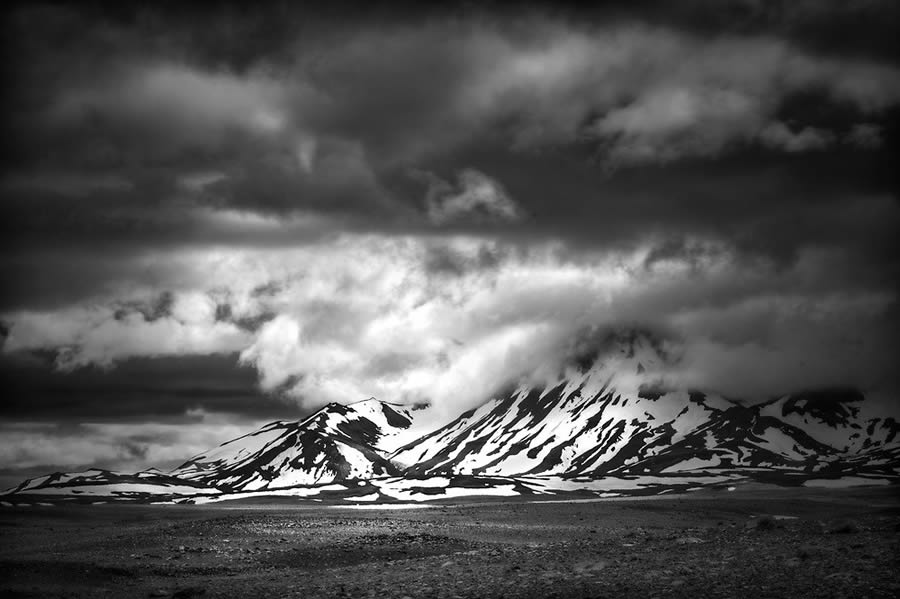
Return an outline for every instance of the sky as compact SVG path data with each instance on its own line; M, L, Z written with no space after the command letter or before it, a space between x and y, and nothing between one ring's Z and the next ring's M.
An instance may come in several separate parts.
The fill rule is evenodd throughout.
M459 2L426 8L385 3L281 3L250 9L228 4L201 12L171 2L137 8L118 3L20 4L3 10L3 165L0 171L0 373L0 478L59 469L169 467L269 420L300 417L330 402L348 403L372 396L396 403L429 403L438 414L454 415L519 382L553 377L582 343L610 331L641 330L662 340L672 359L661 372L647 373L667 385L715 391L748 403L813 388L854 387L892 411L898 409L900 188L894 164L900 139L900 62L893 52L900 7L892 1L695 1L600 3L592 10L534 3L513 9Z

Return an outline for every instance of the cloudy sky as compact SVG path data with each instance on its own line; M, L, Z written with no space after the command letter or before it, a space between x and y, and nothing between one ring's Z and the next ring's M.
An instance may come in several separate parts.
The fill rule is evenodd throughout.
M5 398L0 405L0 475L13 479L24 473L94 465L127 469L172 464L271 419L298 417L330 401L346 403L371 396L394 402L427 402L449 415L528 375L556 370L584 333L638 327L665 339L677 361L663 375L667 383L713 390L750 402L809 387L854 386L895 410L897 390L900 183L892 166L900 138L900 63L892 52L900 11L893 0L672 3L629 2L627 11L604 4L592 11L534 6L513 11L452 4L428 12L330 2L330 8L221 9L202 13L177 8L125 9L113 4L21 6L3 13L5 150L0 180L0 340L0 372Z

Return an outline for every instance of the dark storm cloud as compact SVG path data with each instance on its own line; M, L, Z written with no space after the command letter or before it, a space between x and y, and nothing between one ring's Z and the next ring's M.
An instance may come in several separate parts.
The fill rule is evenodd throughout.
M647 6L657 5L646 12L648 16L706 33L729 31L747 34L772 33L789 38L821 52L847 55L872 56L887 60L896 60L895 33L900 22L900 6L890 0L801 0L797 1L783 0L690 0L683 2L668 3L660 9L659 3L642 3ZM849 32L866 33L857 35Z
M256 373L252 368L239 365L236 354L182 357L136 358L120 362L115 369L85 368L68 373L61 372L54 368L52 355L16 355L3 355L0 361L0 379L5 390L5 398L0 410L0 420L48 421L58 423L96 422L137 421L179 421L190 411L232 414L235 418L254 419L296 418L300 414L295 405L262 394L258 389Z
M278 8L252 12L232 6L207 14L170 6L132 10L96 4L82 10L53 4L11 10L4 23L10 56L3 126L16 143L2 181L5 279L19 282L3 295L8 307L75 299L122 277L132 257L149 248L210 244L262 246L316 241L330 229L494 235L505 230L513 241L555 238L580 246L628 246L654 234L666 244L698 234L726 240L741 250L791 260L804 246L834 245L892 265L896 210L886 198L898 193L892 160L896 151L900 72L880 41L899 12L890 2L698 2L599 6L589 10L533 6L516 12L490 7L479 10L455 2L437 9L396 10L381 4L362 14L341 3L321 10ZM285 229L284 215L322 215L312 226ZM234 210L278 218L272 226L248 225ZM66 253L64 259L33 258L51 240ZM95 267L65 269L69 256L90 255ZM838 27L849 42L829 46ZM111 248L119 259L96 260Z
M4 190L13 222L36 236L100 228L100 237L143 226L149 240L170 241L197 231L169 232L142 209L168 209L175 223L184 207L196 204L280 214L301 211L357 214L377 227L397 218L416 226L427 189L392 185L410 171L427 171L431 161L453 161L451 169L435 174L450 181L473 166L463 148L494 142L527 165L528 154L587 141L598 167L719 156L757 143L782 151L825 150L850 138L853 126L881 127L880 111L898 100L897 73L878 61L821 57L791 47L790 42L748 29L743 38L707 39L705 29L689 26L701 10L652 10L639 5L631 15L611 9L560 17L533 10L507 23L484 12L467 19L445 17L452 9L387 23L361 17L340 20L323 15L306 26L297 14L278 15L271 37L260 35L270 21L230 10L208 16L201 25L191 13L142 11L131 20L54 7L18 11L8 21L8 39L21 60L11 65L15 91L8 96L6 126L18 144ZM848 123L818 123L808 115L782 113L787 101L798 93L812 94L816 105L841 106ZM830 11L778 10L789 23L810 11L820 20ZM563 208L580 208L582 199L557 193ZM768 12L745 2L712 12L725 16L744 3L751 12ZM70 207L72 197L91 198L91 206ZM566 185L559 177L544 178L545 185ZM667 19L685 30L664 26ZM116 210L104 198L118 200Z
M502 149L468 148L468 162L475 168L492 174L531 217L520 225L520 234L562 237L576 247L628 245L644 237L660 237L665 245L694 235L718 238L751 255L758 255L787 263L795 258L798 251L806 247L829 246L853 252L865 259L865 268L896 268L897 232L900 220L893 169L886 156L865 156L845 148L822 156L779 156L762 150L733 157L687 161L674 168L655 165L635 166L608 174L590 156L578 151L557 151L520 155Z

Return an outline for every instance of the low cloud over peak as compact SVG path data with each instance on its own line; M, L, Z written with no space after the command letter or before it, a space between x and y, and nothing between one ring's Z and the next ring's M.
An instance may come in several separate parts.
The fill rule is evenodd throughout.
M821 277L841 264L827 255L811 254L787 270L767 264L739 264L731 247L648 259L654 247L649 243L630 251L572 254L559 244L539 244L514 253L495 254L490 241L463 239L386 238L382 236L345 236L336 242L295 249L231 252L226 262L214 255L197 255L193 288L174 292L164 312L151 318L136 309L123 312L121 299L111 297L93 306L45 312L13 312L5 352L58 350L60 366L108 365L130 357L241 352L241 361L258 369L262 389L293 397L307 408L372 395L391 401L412 402L427 400L451 409L472 405L531 372L556 372L582 331L636 326L659 330L680 349L681 360L664 375L677 384L713 389L737 397L760 398L820 385L851 384L866 389L894 385L889 358L896 343L880 327L895 311L896 296L876 285L846 289L839 280L830 285ZM430 268L435 250L455 256L455 269Z

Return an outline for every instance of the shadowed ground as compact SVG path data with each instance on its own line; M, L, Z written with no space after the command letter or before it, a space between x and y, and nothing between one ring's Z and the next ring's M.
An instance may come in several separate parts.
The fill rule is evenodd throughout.
M283 502L263 505L222 504L214 507L96 506L9 508L0 510L0 595L7 597L535 597L895 597L900 591L900 500L896 488L832 490L782 489L760 486L733 491L705 491L685 496L561 503L473 502L420 509L364 510L292 506Z

